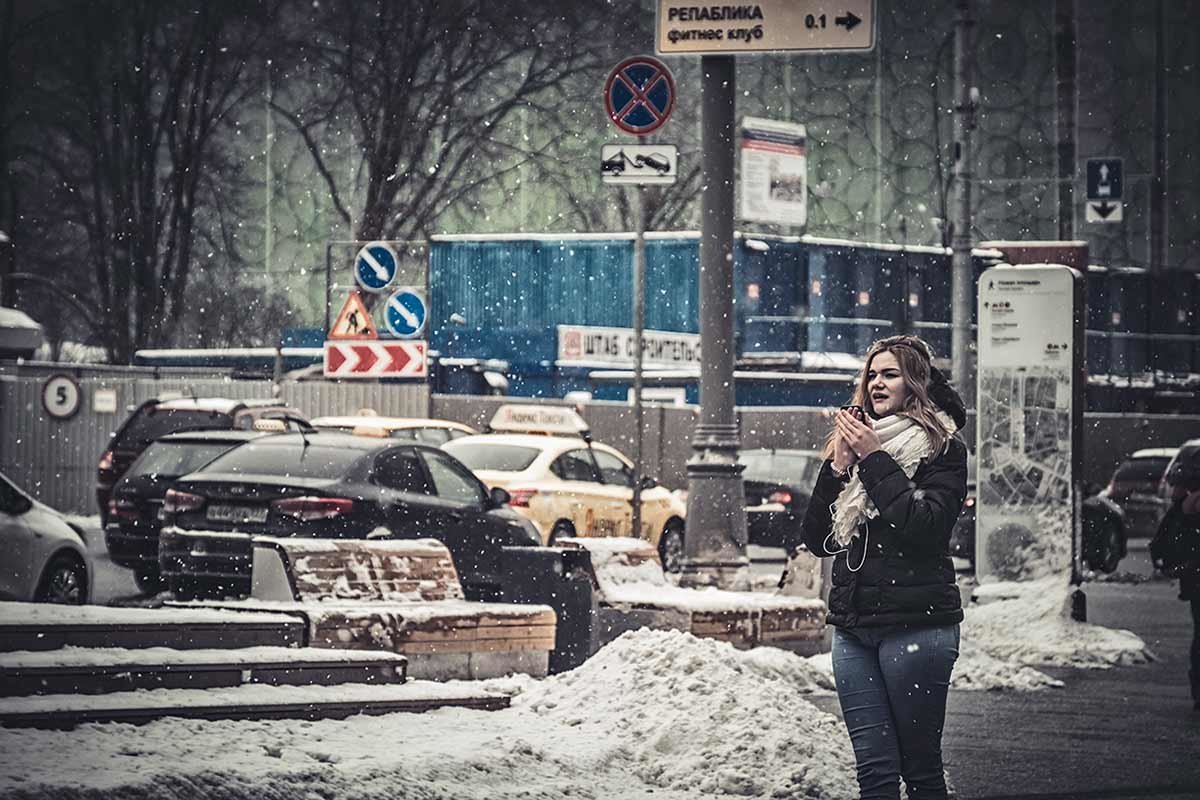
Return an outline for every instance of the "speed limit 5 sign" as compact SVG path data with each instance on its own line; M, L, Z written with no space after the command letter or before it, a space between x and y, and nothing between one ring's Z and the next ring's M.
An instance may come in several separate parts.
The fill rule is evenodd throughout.
M42 393L42 400L44 408L47 414L56 419L62 420L71 419L79 410L81 398L81 387L71 376L60 374L49 377L44 383Z

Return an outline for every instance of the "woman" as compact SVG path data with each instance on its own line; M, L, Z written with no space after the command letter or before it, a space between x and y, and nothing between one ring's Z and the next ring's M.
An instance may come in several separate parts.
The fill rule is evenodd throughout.
M966 495L967 449L955 432L966 422L963 402L933 366L929 346L916 336L895 336L872 344L850 407L837 411L821 468L801 530L801 538L812 554L835 558L827 621L833 626L833 662L837 692L854 749L861 798L899 798L899 779L903 776L910 798L946 798L941 742L950 675L958 653L961 600L948 550L950 535ZM864 408L866 416L859 420L853 406Z

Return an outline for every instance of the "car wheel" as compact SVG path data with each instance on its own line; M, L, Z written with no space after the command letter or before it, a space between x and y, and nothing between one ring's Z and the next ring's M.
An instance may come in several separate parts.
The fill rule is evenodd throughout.
M684 526L679 520L672 520L665 528L659 543L659 554L664 572L677 573L681 571L684 553Z
M1106 519L1097 535L1098 539L1092 551L1095 555L1095 560L1089 559L1088 567L1107 574L1113 573L1119 565L1122 555L1122 533L1120 524L1111 519Z
M164 582L158 569L156 568L143 567L138 569L134 572L135 582L141 592L146 595L154 595L162 591Z
M77 556L62 554L52 559L44 574L35 599L39 602L74 605L83 605L87 599L87 569Z
M573 526L569 521L563 520L559 520L554 525L548 539L548 545L551 546L555 545L559 539L566 538L570 538L575 536L575 531Z

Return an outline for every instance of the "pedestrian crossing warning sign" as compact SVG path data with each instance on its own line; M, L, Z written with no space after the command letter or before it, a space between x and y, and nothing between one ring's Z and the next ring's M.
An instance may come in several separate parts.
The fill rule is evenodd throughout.
M349 295L339 314L329 332L328 339L374 339L378 338L376 327L357 290L352 290Z

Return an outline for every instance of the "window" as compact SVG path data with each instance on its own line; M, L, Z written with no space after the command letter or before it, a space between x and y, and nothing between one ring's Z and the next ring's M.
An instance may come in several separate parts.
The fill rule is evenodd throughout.
M23 513L29 506L28 500L12 485L2 478L0 478L0 512L6 513L12 515Z
M541 453L539 449L525 446L483 443L477 440L473 442L450 442L444 449L473 471L486 470L509 472L520 472L528 468Z
M207 471L240 474L261 474L308 478L334 479L343 477L364 454L362 450L351 448L341 448L313 443L316 438L310 438L310 444L305 448L299 440L289 443L251 442L230 451L219 457L208 465Z
M1114 476L1114 480L1129 481L1157 482L1162 477L1169 462L1167 457L1133 458L1120 465Z
M143 449L153 440L168 434L186 430L227 429L233 427L233 421L229 415L211 411L173 409L159 410L155 407L150 407L131 418L118 434L113 443L114 447L137 450Z
M419 442L435 446L439 446L449 441L449 437L446 429L433 427L416 428L416 437Z
M236 443L162 442L156 442L151 444L128 471L130 475L152 475L162 478L173 479L194 472L220 455L234 447Z
M411 494L432 494L429 486L420 459L414 451L406 448L386 451L376 458L373 470L374 481L384 487Z
M592 450L604 483L632 488L633 484L633 470L615 455L601 450Z
M449 457L439 452L421 451L429 470L437 495L444 499L456 501L475 506L481 505L484 498L483 491L477 480Z
M557 458L551 468L552 472L563 480L591 482L602 482L590 454L586 448L567 452Z

